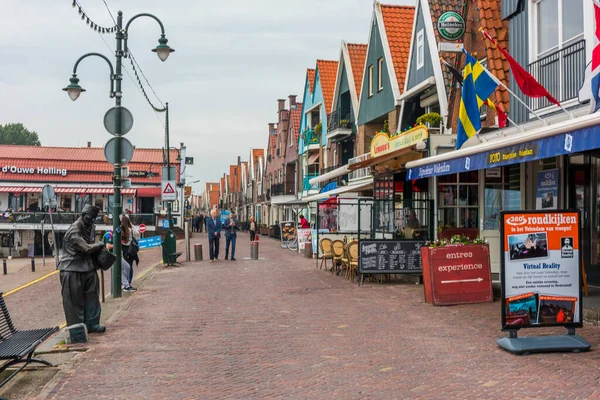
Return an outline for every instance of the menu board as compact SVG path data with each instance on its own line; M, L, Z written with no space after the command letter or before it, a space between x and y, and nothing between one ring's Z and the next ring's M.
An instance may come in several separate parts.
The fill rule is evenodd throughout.
M360 240L359 245L359 273L375 274L379 273L386 274L398 274L402 273L415 274L422 274L422 269L421 254L420 249L425 243L425 241L402 240Z

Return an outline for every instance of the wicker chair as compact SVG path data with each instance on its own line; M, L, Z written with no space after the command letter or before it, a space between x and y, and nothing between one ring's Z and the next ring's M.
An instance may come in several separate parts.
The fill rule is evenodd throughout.
M336 273L340 272L338 267L342 264L342 260L344 257L345 250L344 247L344 243L340 240L336 240L332 242L333 254L334 254L333 259L333 265L331 270L332 274L335 268Z
M352 281L354 280L354 276L358 269L359 253L358 243L359 242L355 241L348 244L348 260L349 264L348 271L348 279Z
M333 258L334 256L332 243L331 239L326 238L322 238L319 243L319 247L321 252L322 253L320 258L321 262L319 266L319 270L323 267L323 263L325 265L325 269L327 269L327 259L331 259L333 264Z

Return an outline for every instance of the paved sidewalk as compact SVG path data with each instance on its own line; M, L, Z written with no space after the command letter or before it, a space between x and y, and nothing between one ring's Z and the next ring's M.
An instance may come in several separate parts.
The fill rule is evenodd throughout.
M500 336L499 303L448 307L434 307L423 303L422 287L414 284L366 285L360 288L340 277L315 269L315 263L280 247L273 240L260 238L260 261L243 260L249 256L248 236L242 234L238 241L238 262L189 263L180 268L162 269L109 320L107 334L96 337L95 344L78 363L70 366L45 388L43 399L259 399L267 398L310 399L555 399L600 398L598 379L600 375L600 328L587 327L579 332L594 345L592 352L580 354L551 354L515 356L500 350L494 340ZM521 331L523 335L563 333L562 329Z

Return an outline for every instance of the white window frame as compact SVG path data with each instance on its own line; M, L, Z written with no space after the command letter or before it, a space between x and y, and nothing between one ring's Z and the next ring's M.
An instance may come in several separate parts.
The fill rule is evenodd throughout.
M368 68L368 75L369 97L372 97L374 93L373 92L373 64L370 64Z
M421 69L424 65L424 31L422 28L417 34L417 44L416 48L417 58L417 70Z
M383 90L383 81L382 77L383 71L383 57L382 57L378 59L378 92L379 92Z

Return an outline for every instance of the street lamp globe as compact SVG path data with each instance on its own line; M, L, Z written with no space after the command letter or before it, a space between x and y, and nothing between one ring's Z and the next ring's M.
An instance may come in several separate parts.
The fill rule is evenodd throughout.
M157 53L158 56L161 61L166 61L170 54L170 53L176 51L167 45L168 41L164 34L160 36L162 37L158 39L159 45L154 49L152 49L152 51Z
M84 89L78 84L79 80L76 76L75 73L70 79L70 84L66 87L62 89L62 90L67 92L72 101L73 101L77 100L81 93L87 91Z

